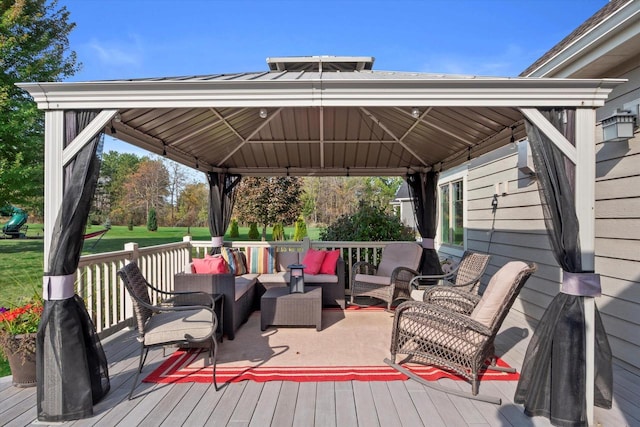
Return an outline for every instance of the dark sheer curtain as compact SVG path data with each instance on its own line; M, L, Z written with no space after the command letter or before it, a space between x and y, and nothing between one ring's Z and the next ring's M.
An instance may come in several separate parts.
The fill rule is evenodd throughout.
M65 171L65 189L62 203L53 231L49 259L49 271L44 273L43 288L45 303L37 340L37 408L39 421L58 422L93 416L93 405L101 400L108 392L110 387L106 357L103 350L91 319L81 298L74 293L74 274L77 268L83 243L83 236L91 203L99 174L103 135L100 134L84 147ZM65 141L67 145L98 113L91 111L81 111L65 113Z
M437 228L437 187L438 173L431 171L424 173L420 173L408 174L406 178L412 202L417 229L423 240L423 251L420 269L421 274L442 274L442 271L438 255L434 248L433 241L435 237Z
M578 219L575 210L573 167L546 135L527 120L526 126L537 176L546 226L555 258L563 270L562 290L552 301L542 317L528 346L514 400L524 405L525 413L530 416L545 416L556 426L587 426L586 401L585 364L584 296L595 296L599 294L599 278L592 272L586 272L582 269ZM607 408L611 408L612 382L611 351L598 311L596 307L595 326L596 339L595 358L595 405ZM542 111L544 116L573 143L574 111L553 110ZM567 114L567 125L564 124L564 114Z
M207 174L209 185L209 207L208 220L209 228L213 243L212 254L219 253L223 241L224 235L229 225L235 199L235 189L242 176L222 172L220 173L210 172Z

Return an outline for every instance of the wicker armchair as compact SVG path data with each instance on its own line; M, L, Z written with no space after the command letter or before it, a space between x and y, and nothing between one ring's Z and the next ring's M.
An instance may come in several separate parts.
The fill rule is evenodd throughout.
M505 370L495 366L494 340L505 318L523 285L536 269L536 265L513 260L504 266L493 275L484 294L480 297L459 289L437 285L425 292L425 302L417 301L408 301L399 305L395 312L391 343L391 361L387 360L388 364L416 379L408 369L395 363L397 355L406 355L404 359L397 363L412 362L435 365L453 371L471 382L472 388L471 395L421 381L425 385L444 391L473 398L478 394L478 372L483 369ZM477 399L499 404L490 398L478 397ZM488 367L486 361L491 361Z
M491 255L482 253L469 251L465 251L457 267L452 271L442 275L422 275L414 277L410 283L410 292L412 300L422 301L425 293L425 290L435 285L443 285L455 287L474 294L478 294L481 279L488 265Z
M387 309L390 310L392 302L399 299L410 299L410 289L409 284L412 278L420 273L416 272L419 267L422 254L422 247L416 243L410 242L398 242L388 244L382 251L381 261L377 267L365 261L356 262L352 267L351 304L355 304L354 298L362 296L372 297L387 302Z
M118 276L122 279L131 298L139 335L138 340L141 345L141 349L139 363L129 396L131 399L150 347L176 345L208 344L209 352L213 367L213 382L216 390L218 390L216 379L216 366L217 344L215 334L218 322L214 309L214 299L209 295L204 293L188 292L166 292L154 287L146 281L135 262L131 262L118 271ZM195 305L176 305L169 303L165 303L158 305L151 305L150 290L165 295L173 295L176 302L183 304L191 297L197 295L199 301L210 301L211 306Z

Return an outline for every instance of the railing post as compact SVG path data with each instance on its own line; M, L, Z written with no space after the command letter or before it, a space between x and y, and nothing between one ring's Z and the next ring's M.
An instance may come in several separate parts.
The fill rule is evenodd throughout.
M188 243L187 254L187 258L182 260L185 262L182 263L183 265L192 262L192 248L193 250L192 241L192 236L188 235L184 235L186 236L183 236L183 242Z
M126 243L124 246L124 250L128 252L131 252L131 257L126 260L129 262L137 261L139 257L139 248L138 243L134 242L129 242L131 243Z
M308 236L305 236L302 241L302 252L306 252L310 247L311 249L311 242Z

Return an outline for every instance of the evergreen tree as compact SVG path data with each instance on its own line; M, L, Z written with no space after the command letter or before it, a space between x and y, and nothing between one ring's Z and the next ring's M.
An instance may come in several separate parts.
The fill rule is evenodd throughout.
M230 227L230 231L229 233L231 238L235 238L239 237L239 228L237 219L232 219L231 222Z
M304 237L307 237L308 235L306 224L303 217L301 215L297 220L295 224L294 234L293 239L295 241L302 241Z
M260 238L260 234L257 227L257 223L253 222L251 223L250 224L249 229L248 236L250 240L257 240Z
M272 240L277 241L281 241L285 240L284 231L284 227L282 223L278 222L273 225L272 236Z
M158 227L157 221L156 212L155 208L151 207L149 210L147 222L147 229L154 232L157 231Z

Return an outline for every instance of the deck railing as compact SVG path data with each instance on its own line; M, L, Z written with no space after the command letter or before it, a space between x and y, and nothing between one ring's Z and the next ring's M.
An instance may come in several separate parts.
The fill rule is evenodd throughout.
M194 241L188 236L181 242L141 248L135 243L126 243L124 250L84 256L80 260L77 272L76 291L84 300L98 333L105 336L133 323L133 313L129 297L122 282L117 276L117 270L130 261L136 261L146 279L157 288L168 291L173 290L175 274L184 270L185 265L193 258L201 258L212 249L211 241ZM275 247L277 251L304 251L309 248L330 250L339 249L346 265L346 276L345 281L348 294L351 281L351 265L358 261L367 261L375 265L379 263L382 250L388 242L313 241L306 239L300 242L267 242L243 241L225 242L226 245L244 250L249 247L261 246L268 247ZM154 303L158 301L159 295L151 295Z

